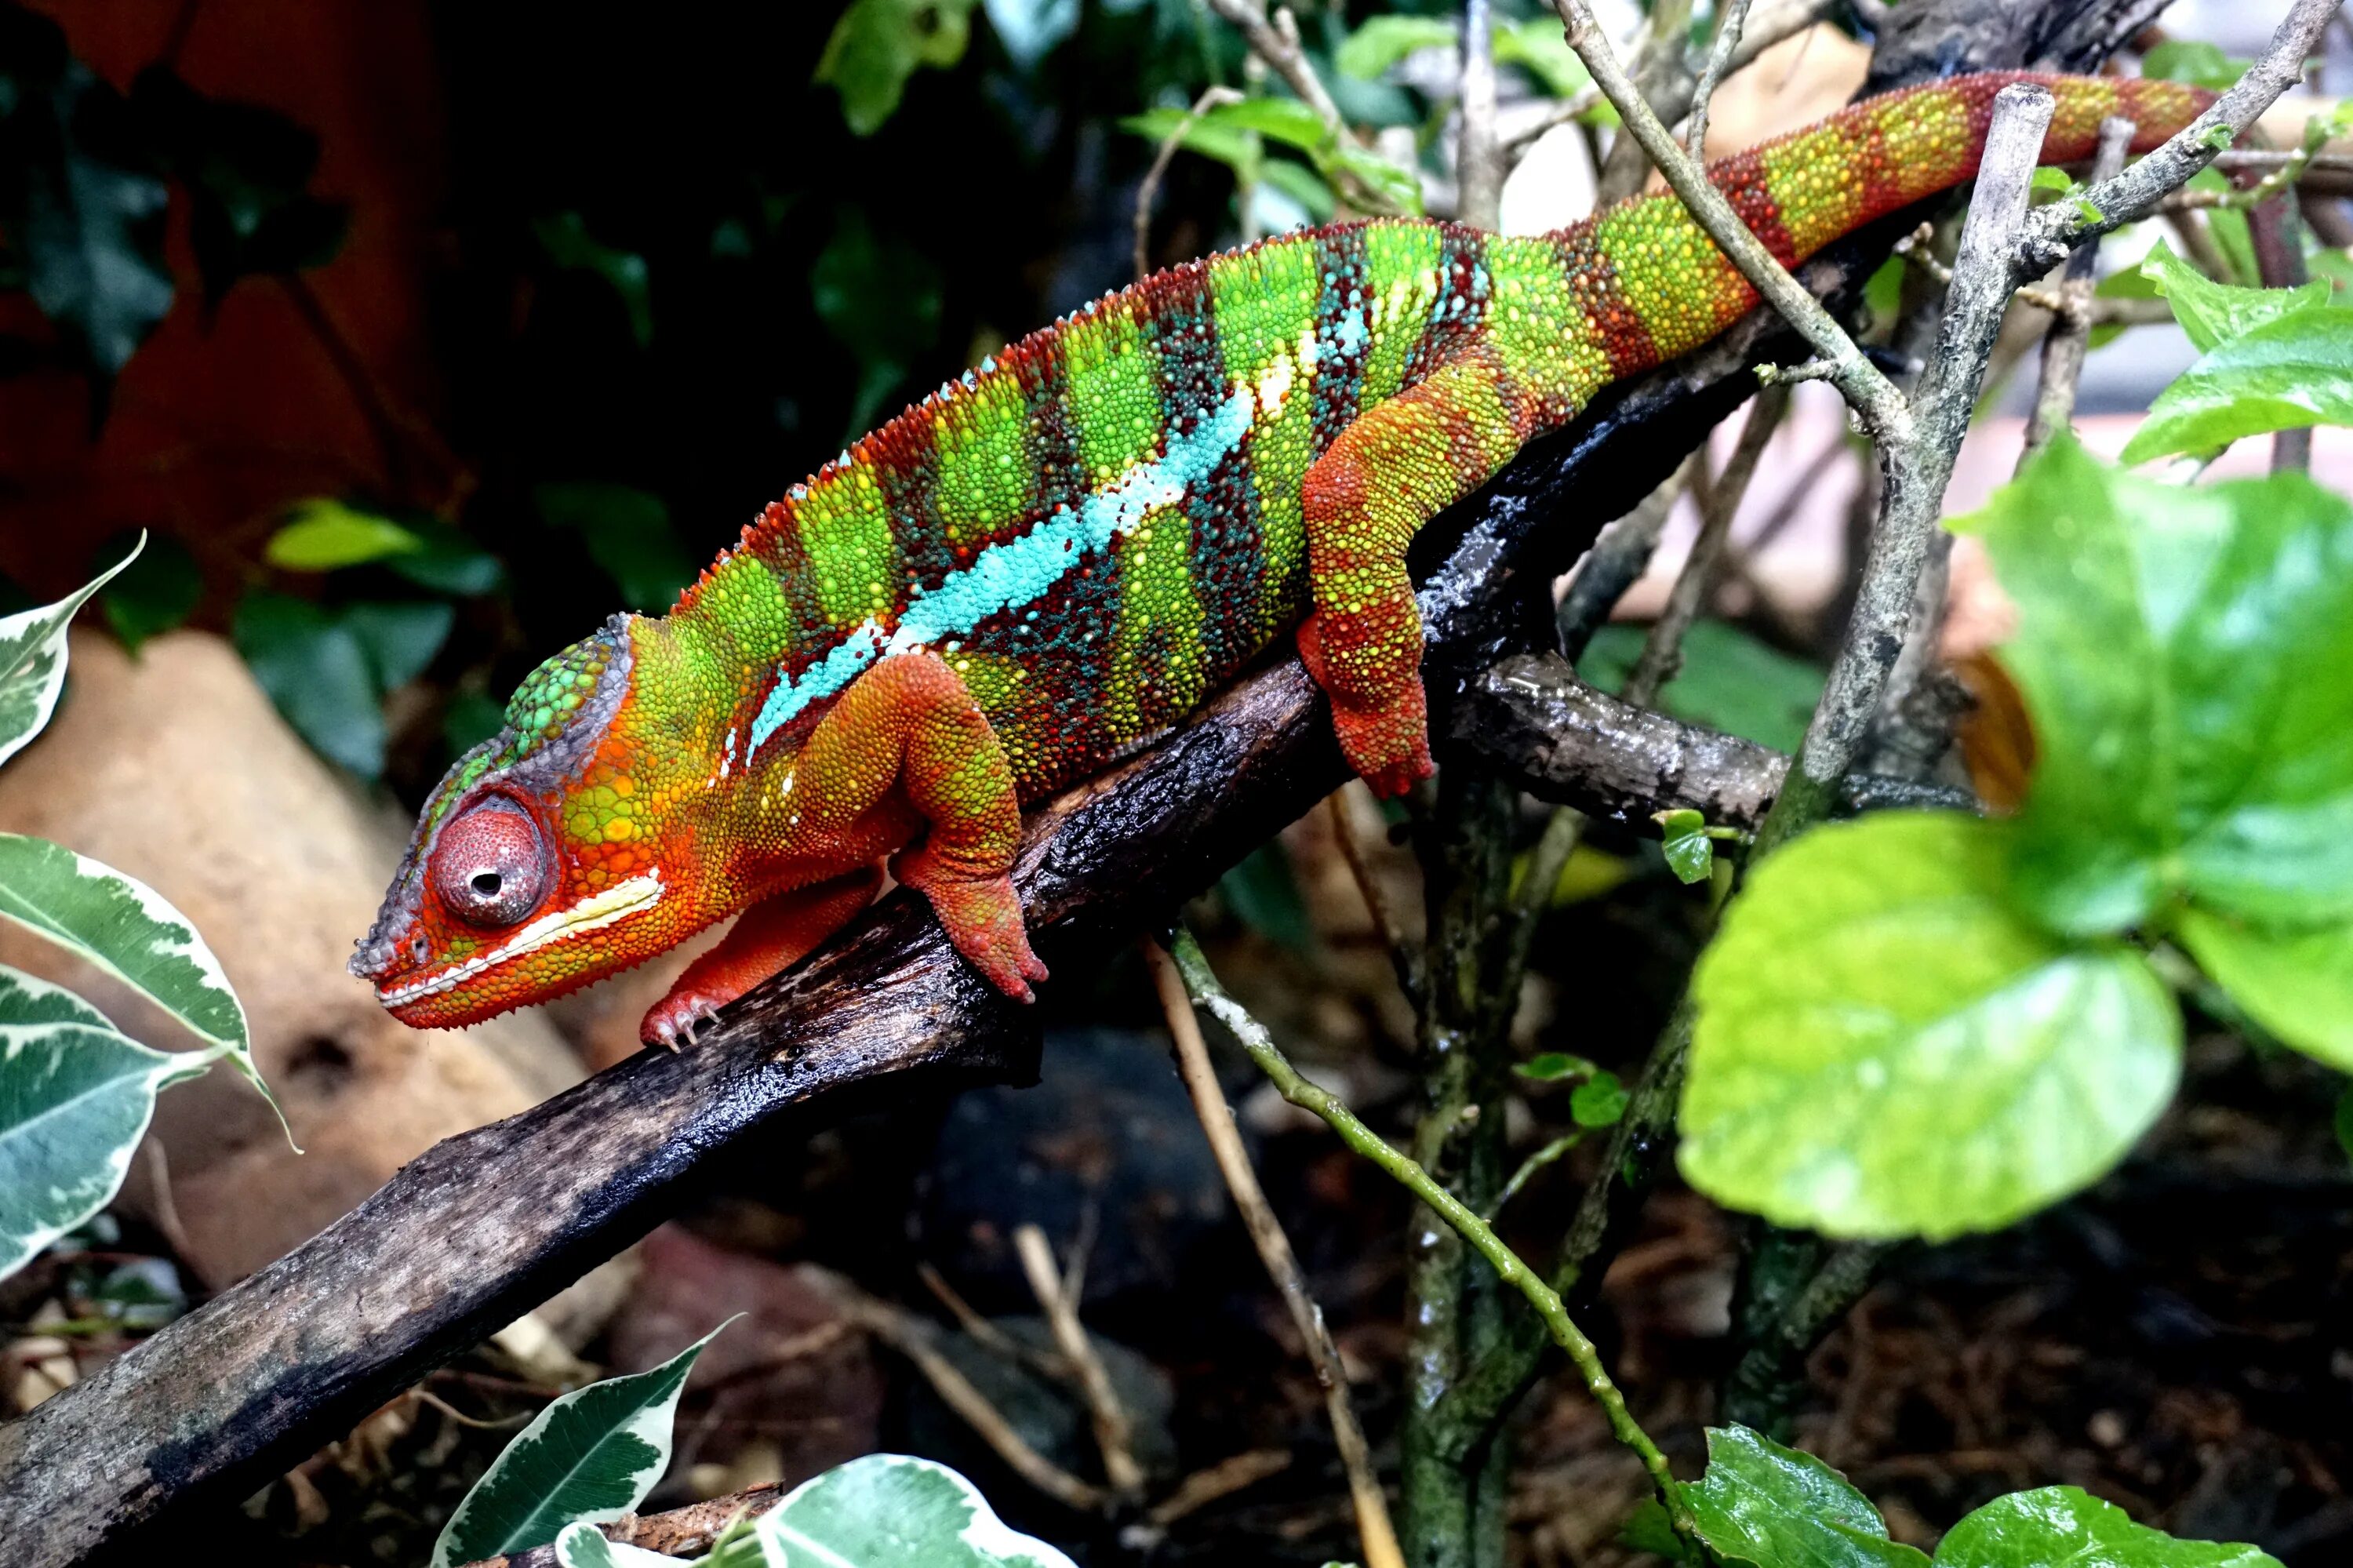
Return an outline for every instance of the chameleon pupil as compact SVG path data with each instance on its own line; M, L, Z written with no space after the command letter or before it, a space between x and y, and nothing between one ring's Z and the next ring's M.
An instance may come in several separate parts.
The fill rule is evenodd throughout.
M476 892L487 897L495 897L501 888L501 877L494 872L484 872L477 874L471 879L471 885Z

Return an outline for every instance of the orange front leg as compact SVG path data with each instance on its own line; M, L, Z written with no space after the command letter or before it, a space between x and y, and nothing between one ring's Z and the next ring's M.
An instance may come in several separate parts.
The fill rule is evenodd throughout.
M1398 796L1432 771L1421 681L1422 628L1406 567L1406 551L1419 528L1444 507L1470 493L1507 462L1531 433L1532 418L1492 355L1474 352L1443 366L1420 383L1367 410L1344 429L1305 475L1302 496L1314 609L1296 635L1303 662L1332 702L1335 729L1347 761L1378 796Z
M645 1015L639 1034L644 1043L674 1048L692 1037L698 1024L763 980L798 961L839 930L871 903L881 885L882 868L878 864L765 899L745 910L721 943L691 962L663 998Z
M961 678L935 654L922 651L887 657L853 680L812 732L795 766L799 789L809 792L803 810L845 821L875 806L895 787L928 825L923 840L892 861L893 875L927 896L955 948L992 983L1017 1001L1033 1001L1030 984L1048 978L1027 938L1020 903L1008 876L1020 839L1019 807L1008 758Z

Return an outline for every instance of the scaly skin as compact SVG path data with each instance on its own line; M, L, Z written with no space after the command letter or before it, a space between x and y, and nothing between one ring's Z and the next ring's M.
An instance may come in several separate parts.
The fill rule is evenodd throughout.
M1702 344L1754 307L1757 296L1672 196L1641 197L1549 236L1505 238L1433 220L1372 220L1289 235L1155 275L1021 341L876 431L764 513L662 619L620 618L540 668L514 695L502 733L459 762L428 805L383 911L353 965L399 1018L422 1027L463 1023L569 991L649 958L719 919L754 910L646 1019L646 1038L673 1044L698 1018L814 947L862 906L882 863L929 896L959 949L1013 997L1041 978L1008 878L1021 801L1097 770L1173 725L1274 641L1294 630L1352 764L1379 793L1397 794L1430 770L1406 546L1429 517L1484 482L1530 439L1571 419L1599 387ZM2001 73L1896 92L1712 166L1711 176L1783 263L1972 175ZM2047 77L2058 102L2045 161L2088 157L2103 116L2128 115L2144 151L2195 115L2210 95L2168 82Z

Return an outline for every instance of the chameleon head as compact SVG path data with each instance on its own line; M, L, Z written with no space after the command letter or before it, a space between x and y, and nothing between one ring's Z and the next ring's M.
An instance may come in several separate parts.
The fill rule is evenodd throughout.
M679 874L700 835L690 814L669 807L683 796L672 777L686 747L661 745L633 699L633 638L639 623L618 616L596 635L547 660L515 692L500 733L459 758L428 800L375 922L349 965L396 1017L418 1028L461 1025L575 989L653 957L725 911L702 907L710 895L702 878Z

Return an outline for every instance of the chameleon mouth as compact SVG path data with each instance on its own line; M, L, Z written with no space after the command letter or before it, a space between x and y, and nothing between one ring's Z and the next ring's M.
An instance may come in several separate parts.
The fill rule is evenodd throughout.
M498 947L435 975L401 984L376 987L377 1001L387 1009L394 1009L433 996L442 994L501 964L523 956L561 938L608 927L655 906L664 892L659 872L627 879L568 906L536 918Z

